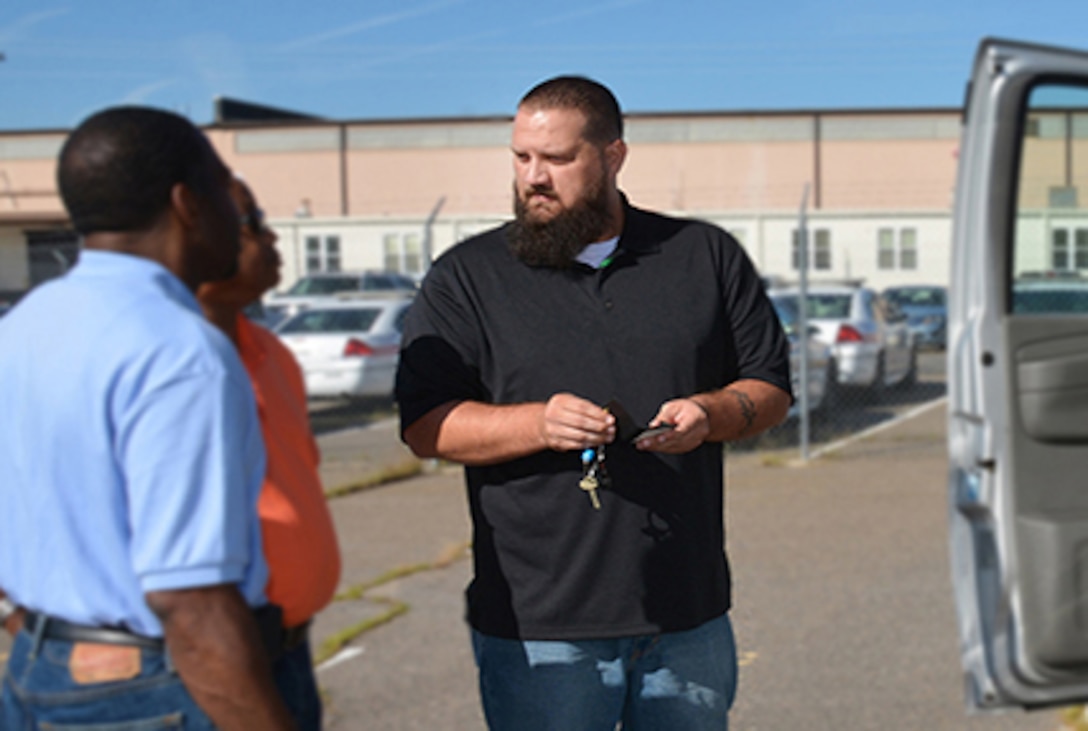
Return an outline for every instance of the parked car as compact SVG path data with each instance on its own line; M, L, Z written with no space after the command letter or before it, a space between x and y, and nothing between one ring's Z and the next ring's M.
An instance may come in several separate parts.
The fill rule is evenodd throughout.
M1073 272L1051 277L1038 275L1033 272L1018 274L1013 282L1011 309L1012 313L1021 315L1072 314L1088 315L1088 280Z
M970 706L987 709L1064 707L1088 701L1088 476L1088 283L1077 270L1088 270L1083 248L1088 239L1088 204L1077 151L1083 143L1082 121L1088 111L1088 52L999 39L984 39L977 50L964 111L954 212L948 331L948 495L952 574L966 694Z
M884 290L883 295L886 300L895 304L907 317L908 328L913 336L916 347L930 347L944 350L946 343L947 300L947 288L942 286L928 285L892 286Z
M358 296L344 296L309 307L282 322L275 332L298 360L303 372L307 397L314 398L387 396L392 394L404 319L411 304L412 296L382 295L371 294Z
M285 292L271 295L263 302L263 322L272 327L303 309L326 300L329 296L347 292L415 292L419 286L416 280L409 276L398 272L377 270L367 270L354 272L327 272L311 273L300 278Z
M807 348L807 406L810 413L820 410L827 402L831 386L829 380L831 361L830 347L818 340L818 332L813 326L809 326L809 332L802 336L797 323L797 313L793 306L797 303L782 299L772 302L789 340L790 346L790 359L791 385L795 400L788 413L788 418L797 417L801 412L802 403L801 378L801 361L802 347Z
M905 314L870 288L843 285L815 284L808 288L807 303L808 324L817 328L817 338L831 349L830 381L839 386L864 388L876 393L891 385L908 385L914 381L917 371L916 349L908 329ZM798 313L800 294L796 287L769 291L772 302Z

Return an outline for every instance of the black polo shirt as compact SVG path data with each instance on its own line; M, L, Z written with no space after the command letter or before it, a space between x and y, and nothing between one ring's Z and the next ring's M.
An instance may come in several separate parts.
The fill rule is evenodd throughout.
M458 244L435 261L407 318L396 388L403 429L432 409L454 399L499 404L545 401L556 392L571 392L602 405L617 398L640 424L648 422L666 400L716 389L742 378L762 379L789 392L788 343L749 259L731 235L707 223L661 216L627 206L617 257L602 271L578 264L568 271L528 267L509 253L505 225ZM723 535L723 456L721 443L708 443L683 456L640 452L623 443L605 448L612 486L600 491L600 511L577 485L582 475L579 453L547 451L498 465L465 468L474 533L475 577L467 591L469 624L485 634L526 639L587 639L687 630L722 614L730 607L730 581Z

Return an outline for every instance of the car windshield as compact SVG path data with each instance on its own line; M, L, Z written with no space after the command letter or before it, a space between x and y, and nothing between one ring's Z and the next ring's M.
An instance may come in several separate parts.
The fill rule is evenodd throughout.
M945 291L941 288L905 288L903 289L890 289L885 294L886 298L900 307L940 307L945 305Z
M772 303L777 315L783 326L787 331L791 331L795 326L798 317L797 308L797 299L773 298Z
M286 294L295 296L304 295L324 295L359 289L358 277L303 277L288 289Z
M312 309L304 311L284 323L278 331L281 334L311 334L364 332L370 329L381 313L381 308L345 308L343 309Z
M850 313L852 294L814 294L810 293L807 298L808 306L807 317L811 319L849 319ZM776 308L787 308L794 313L794 318L797 318L798 302L798 295L784 295L773 298Z
M1088 313L1088 286L1072 284L1067 285L1030 282L1016 282L1014 286L1012 306L1013 313L1022 314L1053 314Z

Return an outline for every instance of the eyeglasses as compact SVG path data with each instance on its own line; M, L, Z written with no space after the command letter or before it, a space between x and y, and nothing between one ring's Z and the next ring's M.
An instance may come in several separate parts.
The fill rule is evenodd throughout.
M240 217L241 226L248 228L253 235L259 235L266 227L266 220L265 213L259 208L254 207Z

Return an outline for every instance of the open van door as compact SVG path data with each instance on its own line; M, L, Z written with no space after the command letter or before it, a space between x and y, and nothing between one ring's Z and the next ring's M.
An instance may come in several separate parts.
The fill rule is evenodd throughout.
M956 193L948 352L950 497L953 574L969 704L979 708L1037 707L1088 700L1088 53L987 38L978 49L967 103Z

